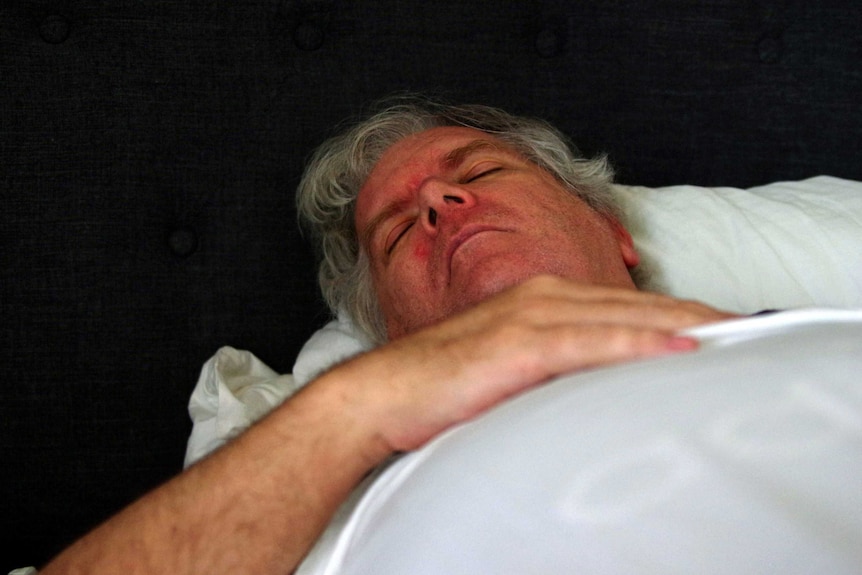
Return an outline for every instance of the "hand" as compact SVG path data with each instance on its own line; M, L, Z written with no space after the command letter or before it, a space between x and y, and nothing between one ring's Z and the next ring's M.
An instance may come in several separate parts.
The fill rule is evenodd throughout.
M522 390L567 372L646 357L696 349L697 341L676 335L677 330L734 316L701 304L635 290L579 284L548 276L533 279L489 299L469 311L388 344L339 367L328 375L345 382L349 404L360 408L361 418L373 428L386 452L414 449L450 426L470 418Z

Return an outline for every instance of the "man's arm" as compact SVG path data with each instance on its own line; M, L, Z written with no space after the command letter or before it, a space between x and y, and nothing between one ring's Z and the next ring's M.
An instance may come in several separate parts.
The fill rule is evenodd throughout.
M290 573L299 563L335 510L365 473L386 457L368 430L362 428L363 422L352 418L350 406L343 405L337 386L329 386L322 380L284 404L239 438L125 509L63 553L40 573L210 573Z
M706 307L634 291L577 285L554 278L537 278L491 299L461 315L391 343L331 369L235 441L135 503L76 543L43 570L44 574L71 572L152 573L288 573L297 566L340 504L360 479L393 452L417 448L448 427L470 418L522 390L566 372L635 358L694 349L696 342L673 335L675 330L730 316Z

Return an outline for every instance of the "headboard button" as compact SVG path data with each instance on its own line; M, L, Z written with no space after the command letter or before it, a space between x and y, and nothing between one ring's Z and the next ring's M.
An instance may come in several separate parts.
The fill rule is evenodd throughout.
M172 253L179 258L184 258L189 256L196 251L198 244L197 236L191 229L176 229L168 236L168 244Z
M54 14L46 17L39 26L39 33L41 37L46 43L53 44L60 44L67 40L70 34L71 28L69 20L62 16Z
M306 51L313 51L318 49L323 45L324 39L324 32L319 26L313 23L305 22L300 24L295 28L293 36L295 45L300 49Z

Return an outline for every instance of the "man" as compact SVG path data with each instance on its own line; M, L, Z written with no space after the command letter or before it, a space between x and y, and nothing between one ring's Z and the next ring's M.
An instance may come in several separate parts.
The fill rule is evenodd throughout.
M362 328L384 345L327 371L234 442L134 504L71 547L43 572L288 573L297 566L340 504L363 476L393 453L418 448L441 431L470 418L518 392L565 372L637 358L695 349L695 340L675 335L676 330L729 316L705 306L638 291L628 271L639 263L631 238L615 217L604 192L611 179L605 164L576 158L557 132L545 124L481 107L447 107L422 102L389 108L323 147L313 160L300 188L299 203L322 245L321 286L333 309L346 308Z

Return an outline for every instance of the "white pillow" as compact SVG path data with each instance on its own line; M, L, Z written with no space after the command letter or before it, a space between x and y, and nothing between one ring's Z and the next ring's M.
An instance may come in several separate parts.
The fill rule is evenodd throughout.
M616 185L615 190L625 226L630 230L644 266L650 270L650 289L685 299L694 299L728 311L746 314L768 309L786 309L812 306L853 308L862 306L862 183L822 175L799 182L780 182L745 190L727 187L711 188L685 185L656 188ZM294 372L314 373L334 363L329 350L335 350L341 360L345 347L356 353L370 347L366 340L356 339L356 331L343 314L312 337L300 354Z
M622 208L624 223L632 234L643 263L653 273L651 289L682 298L695 299L729 311L750 313L765 309L813 306L853 307L862 305L862 183L822 176L798 182L781 182L749 189L676 186L652 189L640 186L616 186L617 196Z
M822 176L798 182L781 182L749 189L674 186L656 189L637 186L615 186L625 225L629 228L644 265L652 271L653 289L682 298L696 299L731 312L750 313L765 309L807 307L862 307L862 183ZM291 379L279 378L254 358L233 359L237 350L223 350L205 365L189 406L196 426L189 444L188 464L222 444L265 412L258 403L249 404L250 398L264 398L273 407L335 362L371 348L370 344L343 313L311 337L298 356Z

